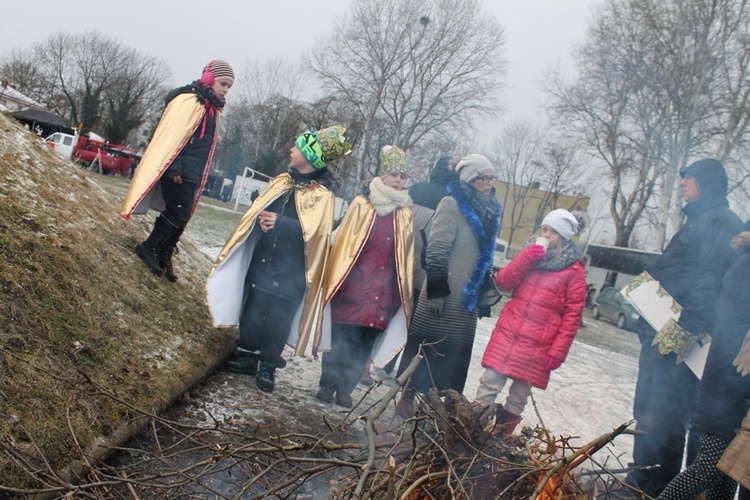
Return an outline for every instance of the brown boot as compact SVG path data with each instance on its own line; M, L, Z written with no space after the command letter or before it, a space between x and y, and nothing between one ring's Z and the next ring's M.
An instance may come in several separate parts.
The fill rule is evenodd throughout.
M414 416L414 402L416 394L413 389L404 389L401 397L396 406L396 414L400 417L405 420Z
M496 429L493 434L498 434L503 437L512 435L513 432L522 419L520 415L514 414L509 412L500 404L496 409Z

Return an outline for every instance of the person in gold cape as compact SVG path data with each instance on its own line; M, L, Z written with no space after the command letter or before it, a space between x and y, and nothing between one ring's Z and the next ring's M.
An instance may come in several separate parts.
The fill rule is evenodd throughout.
M258 196L243 217L217 258L207 281L208 302L214 325L220 327L239 325L238 355L226 364L228 371L255 376L258 388L271 393L275 382L275 370L287 364L281 354L286 343L295 347L295 355L303 355L311 335L316 343L320 337L320 327L312 328L322 309L321 291L333 224L335 198L332 191L333 179L327 168L328 163L348 153L352 145L344 141L344 127L334 126L322 130L305 132L296 141L290 152L289 171L273 179L264 192Z
M414 239L411 200L404 186L409 179L408 168L409 154L395 146L385 146L381 152L380 176L370 182L368 196L359 196L354 199L336 233L324 282L324 297L327 304L323 321L323 341L313 349L326 350L330 334L330 350L322 355L322 371L317 399L329 403L335 398L336 403L345 407L352 407L351 393L358 382L368 359L377 367L382 367L401 350L406 341L407 331L412 305L414 260Z
M151 207L161 212L155 221L154 227L148 238L134 247L135 252L152 272L159 276L164 274L171 283L178 279L173 270L172 255L181 236L196 207L207 178L211 161L219 134L219 118L226 102L225 98L234 81L234 72L225 60L213 60L206 65L200 78L190 84L171 90L166 98L166 106L150 142L136 170L119 214L124 220L129 220L132 214L145 214Z

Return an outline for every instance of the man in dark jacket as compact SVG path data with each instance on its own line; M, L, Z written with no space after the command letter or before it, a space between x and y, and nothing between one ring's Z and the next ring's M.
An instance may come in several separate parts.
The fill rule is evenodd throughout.
M737 250L737 257L725 275L719 297L716 303L716 327L700 384L691 432L700 432L700 449L693 464L673 479L658 498L663 500L695 498L703 492L708 499L734 499L737 487L736 481L722 472L716 467L740 427L750 404L750 380L736 369L733 362L742 346L750 325L750 240L750 221L747 221L743 232L733 239L732 247Z
M733 251L729 241L742 230L742 221L729 207L727 197L727 177L721 162L704 158L680 170L682 194L686 203L682 210L687 217L684 225L673 237L654 266L649 272L683 308L679 322L680 326L695 336L704 332L713 335L715 320L715 305L724 275L731 263ZM634 437L633 463L635 469L626 477L626 483L638 487L650 496L657 496L680 471L685 445L685 434L691 423L699 380L684 363L677 364L676 353L660 354L657 346L652 345L656 332L645 321L639 320L641 350L633 413L638 423L637 429L646 433ZM691 444L688 454L688 464L692 461L695 450Z
M414 302L415 307L426 275L421 265L421 257L426 239L429 233L430 222L441 199L448 195L446 187L450 182L457 180L458 176L451 168L449 156L441 156L434 165L428 182L415 183L409 190L409 194L414 204L413 208L415 236L415 274L414 285L415 289Z
M430 173L430 178L429 182L423 182L415 183L409 190L409 194L415 204L425 207L434 211L442 198L448 195L446 187L450 182L457 179L457 176L451 168L449 156L441 156L436 162Z

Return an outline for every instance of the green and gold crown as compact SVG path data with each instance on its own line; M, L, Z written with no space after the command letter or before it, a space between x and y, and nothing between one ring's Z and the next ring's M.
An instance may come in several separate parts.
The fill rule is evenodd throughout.
M325 167L327 163L348 154L351 150L352 145L346 142L343 135L347 128L340 126L333 126L316 131L307 131L297 138L295 144L307 160L314 168L321 169Z
M381 176L393 173L404 173L408 176L409 175L408 168L410 161L410 152L404 151L395 145L387 145L382 148L380 154L381 161L380 174Z

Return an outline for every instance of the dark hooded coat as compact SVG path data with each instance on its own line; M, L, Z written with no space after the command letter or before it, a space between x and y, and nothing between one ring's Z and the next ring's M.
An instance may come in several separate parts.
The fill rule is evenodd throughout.
M430 174L430 182L425 182L415 183L409 190L409 194L415 205L419 205L434 211L442 198L448 195L446 187L450 182L457 179L457 175L450 168L448 157L441 157L434 166Z
M681 171L681 176L694 175L700 187L701 199L685 205L682 210L687 217L685 224L672 238L650 273L683 308L679 323L695 336L704 331L712 334L715 320L715 305L724 275L732 260L734 252L730 246L730 240L742 230L742 221L730 208L726 197L727 177L717 160L707 159L695 162Z
M716 326L699 390L693 424L694 428L702 432L708 432L732 440L750 405L750 377L743 377L732 364L740 349L744 339L750 328L750 224L746 224L745 229L734 241L738 254L736 259L725 275L716 306Z
M415 271L414 288L421 291L426 275L423 267L426 256L424 248L430 233L434 214L439 203L448 193L446 188L449 183L457 179L457 174L451 170L448 156L442 156L435 164L430 174L430 181L417 183L410 188L409 194L414 204L413 209L415 238L414 247L415 263L414 267Z
M734 254L729 241L742 230L742 222L736 214L730 210L727 198L727 178L723 166L716 160L706 159L695 162L680 172L681 177L691 175L695 177L700 191L700 199L687 203L682 210L687 217L684 225L673 237L656 263L649 272L683 308L679 321L680 325L695 336L704 331L713 336L717 316L715 309L724 276L732 262ZM652 342L656 332L641 318L638 325L641 345L638 377L634 399L633 416L638 421L637 429L645 433L634 436L633 465L640 466L629 472L625 482L637 485L650 496L657 496L680 471L685 447L685 432L693 418L699 381L684 363L677 364L675 353L663 355ZM688 443L688 462L696 451L694 439ZM659 468L648 469L639 467L660 464Z

